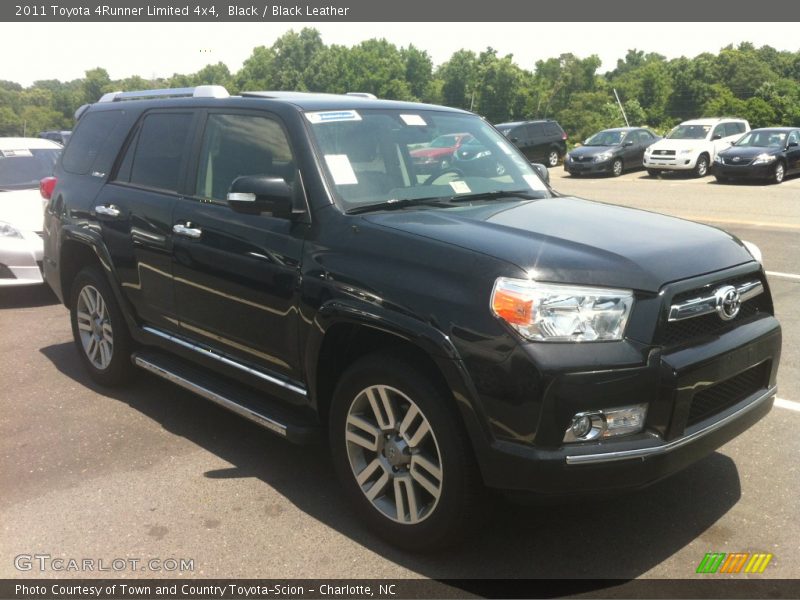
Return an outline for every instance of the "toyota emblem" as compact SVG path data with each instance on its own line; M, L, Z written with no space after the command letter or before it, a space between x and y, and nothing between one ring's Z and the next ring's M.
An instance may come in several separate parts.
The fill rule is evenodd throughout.
M741 303L740 295L737 289L732 286L725 286L715 290L716 310L721 319L727 321L731 320L736 317L740 309Z

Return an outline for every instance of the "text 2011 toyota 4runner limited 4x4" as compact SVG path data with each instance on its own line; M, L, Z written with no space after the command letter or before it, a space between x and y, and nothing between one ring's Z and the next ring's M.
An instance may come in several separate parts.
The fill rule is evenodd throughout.
M231 98L223 88L203 86L194 89L109 94L85 110L56 170L56 184L46 211L45 279L69 308L76 346L92 378L107 385L123 382L136 366L212 400L297 443L327 436L334 466L359 515L382 536L409 549L450 543L477 516L482 487L553 494L642 487L687 466L759 421L772 407L782 336L757 250L721 230L670 217L556 195L509 140L478 116L456 109L343 95L255 92ZM487 149L482 158L426 174L417 173L411 152L444 134L469 134Z

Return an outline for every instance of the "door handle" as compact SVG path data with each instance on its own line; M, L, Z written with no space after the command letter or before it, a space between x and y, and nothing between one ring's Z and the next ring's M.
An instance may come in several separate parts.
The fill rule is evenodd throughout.
M100 205L95 207L96 214L101 215L112 217L118 217L122 214L119 208L112 204L113 205Z
M177 235L193 239L199 239L202 234L202 230L198 228L191 227L191 223L181 224L183 223L178 223L173 226L173 232Z

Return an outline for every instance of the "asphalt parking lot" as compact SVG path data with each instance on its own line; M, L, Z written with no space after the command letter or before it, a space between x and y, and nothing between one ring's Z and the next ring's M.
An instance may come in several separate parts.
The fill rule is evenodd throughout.
M325 448L292 446L256 426L167 383L144 374L129 388L113 391L95 386L84 373L72 344L67 312L46 289L0 290L0 528L0 577L67 577L93 574L15 569L14 556L41 553L64 558L192 559L195 570L183 572L126 571L115 575L276 578L575 578L691 578L706 552L769 552L775 555L763 577L800 578L800 467L800 349L800 177L777 186L716 184L710 176L700 180L676 177L655 180L638 171L618 178L569 178L560 167L552 170L552 185L564 193L673 214L719 226L761 246L784 335L784 351L779 378L779 405L752 429L685 471L646 490L615 498L521 506L498 500L492 503L483 532L469 543L437 555L416 556L396 550L369 535L343 501Z

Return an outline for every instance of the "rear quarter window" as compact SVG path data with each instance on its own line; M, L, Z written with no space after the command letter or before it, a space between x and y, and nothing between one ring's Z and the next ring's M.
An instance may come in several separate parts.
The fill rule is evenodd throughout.
M93 172L104 176L109 170L115 158L113 154L116 146L125 133L120 126L126 111L120 110L90 112L81 119L68 145L65 149L62 160L62 166L65 171L75 174L84 175Z
M545 133L549 136L561 136L561 129L557 124L553 123L546 123L545 126Z

